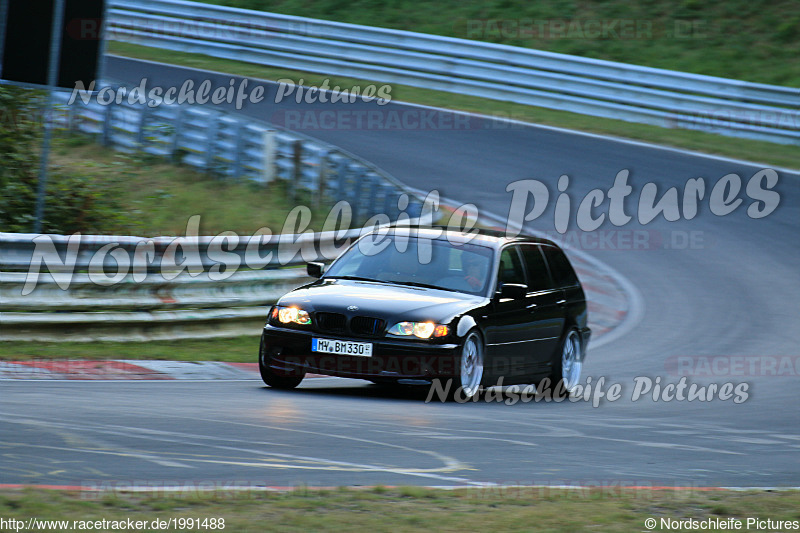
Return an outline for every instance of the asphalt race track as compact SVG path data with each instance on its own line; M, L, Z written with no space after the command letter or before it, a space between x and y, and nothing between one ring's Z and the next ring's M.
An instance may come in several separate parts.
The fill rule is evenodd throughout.
M505 217L511 201L508 183L533 178L546 183L551 192L547 210L527 227L553 233L558 177L568 174L572 213L568 235L579 236L574 211L590 189L610 189L619 170L628 169L633 190L624 205L632 221L618 228L609 222L607 199L594 213L607 213L603 226L578 244L583 251L611 266L636 288L643 307L629 332L611 342L590 346L583 377L622 389L617 401L514 402L514 396L468 404L424 402L427 390L389 390L364 382L328 378L308 379L294 392L272 390L255 381L170 382L0 381L0 479L5 483L80 485L116 482L220 482L274 486L402 485L553 484L585 485L800 486L800 414L796 394L800 369L799 266L800 175L778 168L780 204L769 216L754 220L745 212L752 203L744 188L761 166L594 136L428 110L423 127L392 127L387 114L419 118L423 110L406 105L270 103L276 89L271 85L265 102L240 110L263 119L306 127L302 132L340 146L375 163L411 187L438 191L445 197ZM655 183L660 195L675 186L681 199L687 179L705 177L706 195L695 218L668 222L661 215L645 226L637 223L637 203L644 184ZM109 57L106 76L138 84L146 75L149 85L178 85L186 79L212 79L227 87L229 77ZM654 401L652 392L636 397L636 383L678 384L682 375L698 386L731 384L740 394L711 393L711 401ZM741 204L733 213L720 217L709 211L709 192L720 179L732 172L742 177ZM314 128L322 111L336 111L336 121L362 108L383 114L371 127Z

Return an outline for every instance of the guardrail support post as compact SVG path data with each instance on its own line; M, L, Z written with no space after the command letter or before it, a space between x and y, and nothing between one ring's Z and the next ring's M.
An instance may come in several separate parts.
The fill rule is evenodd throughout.
M365 220L377 214L379 209L377 203L380 186L381 184L378 176L371 174L369 176L369 190L367 203L368 209L364 216Z
M138 123L138 129L136 133L137 145L137 150L143 151L147 140L145 135L146 127L147 127L148 111L149 110L148 106L144 105L139 107L138 111L140 115Z
M324 152L320 152L319 173L317 183L316 191L313 198L313 206L316 210L320 207L325 191L330 162L329 161L330 151L326 151Z
M394 186L388 185L384 185L384 212L391 220L395 220L398 213L397 201L399 194Z
M233 167L233 178L239 179L242 174L242 164L241 162L244 156L243 124L237 118L235 128L235 148L234 159L232 163Z
M362 201L363 183L365 179L366 173L361 167L356 172L354 179L353 189L350 196L350 201L352 212L352 219L355 224L359 224L363 221L361 220L364 209L362 209Z
M66 128L67 132L72 133L74 130L74 122L76 113L73 106L65 105L66 111Z
M170 148L170 159L177 164L182 164L182 159L179 152L180 148L180 140L182 132L183 116L183 108L180 106L175 106L176 112L175 117L173 137L172 138Z
M274 180L276 176L276 159L277 145L275 136L276 134L275 130L266 130L263 135L263 163L262 174L261 174L264 184L267 184Z
M337 196L336 201L347 199L346 190L346 182L348 171L348 165L346 159L339 162L337 170Z
M219 126L216 114L214 114L208 117L207 132L207 139L205 159L205 168L207 172L214 173L214 160L216 135L216 131Z
M293 171L292 178L290 181L290 197L292 202L297 202L297 192L302 175L302 141L297 140L293 142Z
M106 105L103 111L103 124L102 128L101 141L103 145L108 146L111 144L112 121L113 119L113 106L109 104L110 105Z

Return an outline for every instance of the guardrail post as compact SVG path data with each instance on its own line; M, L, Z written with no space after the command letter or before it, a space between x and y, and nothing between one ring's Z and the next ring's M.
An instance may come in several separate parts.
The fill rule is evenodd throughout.
M183 163L183 157L181 157L181 137L183 134L183 107L178 106L175 115L175 133L172 138L172 146L169 147L172 151L172 160L179 164Z
M297 140L292 143L293 149L292 155L293 159L293 172L289 190L292 202L297 202L297 192L302 175L302 141Z
M101 137L101 141L103 145L108 146L111 144L112 123L113 117L113 105L110 104L105 106L103 110L103 123Z
M237 177L235 174L235 167L238 156L237 128L238 120L227 117L221 113L216 116L217 133L215 137L216 149L217 156L213 163L215 168L220 176L231 177ZM233 146L229 147L231 139L233 142Z
M366 173L363 168L358 168L355 174L353 189L350 196L350 201L352 212L352 219L355 224L358 224L362 222L361 217L364 210L362 207L362 202L363 184Z
M276 178L276 163L277 143L275 137L276 133L275 130L266 130L263 135L263 158L262 179L266 185Z
M346 188L346 182L348 171L348 167L347 160L342 159L339 163L337 169L337 196L336 201L347 199Z
M244 156L243 123L237 118L235 128L235 150L233 163L233 177L239 179L242 174L242 164L241 162Z
M70 133L72 133L74 129L74 119L76 111L72 106L66 105L68 106L64 106L66 109L66 130Z
M149 107L147 105L143 105L138 107L139 117L138 125L138 129L136 133L136 141L138 149L139 150L143 151L147 140L145 133L146 131Z
M207 138L205 160L205 168L207 172L214 172L214 159L216 148L216 131L219 125L218 123L216 114L212 114L207 119L207 125L206 129L207 133Z
M399 194L394 186L390 185L384 185L384 212L392 221L396 218L395 214L398 214L397 201Z
M313 207L317 210L320 206L325 192L327 177L329 170L329 161L330 151L323 151L325 152L320 152L319 171L317 183L316 192L313 197Z
M363 217L367 219L372 216L378 214L378 205L377 203L380 186L381 184L378 176L370 174L369 179L369 190L367 204L369 208Z

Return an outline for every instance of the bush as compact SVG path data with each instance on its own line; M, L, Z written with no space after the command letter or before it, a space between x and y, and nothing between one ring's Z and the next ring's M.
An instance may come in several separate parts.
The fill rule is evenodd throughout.
M0 151L0 231L11 232L31 232L34 228L42 132L44 96L43 92L12 86L0 85ZM99 233L110 220L119 220L125 216L115 198L115 181L111 176L104 184L68 169L50 168L48 172L47 189L42 229L44 233L72 234L76 232L87 233Z

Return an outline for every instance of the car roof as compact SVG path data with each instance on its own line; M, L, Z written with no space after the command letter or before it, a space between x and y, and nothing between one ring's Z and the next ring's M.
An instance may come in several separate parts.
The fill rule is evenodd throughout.
M439 226L435 225L419 226L399 224L380 229L395 233L400 231L407 232L411 236L434 239L447 239L453 243L474 243L498 249L509 243L524 243L547 244L557 246L554 242L548 239L522 234L512 236L503 230L474 227L466 233L448 226Z

